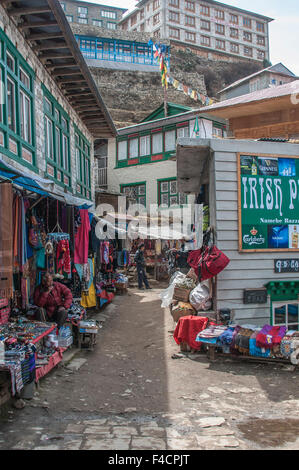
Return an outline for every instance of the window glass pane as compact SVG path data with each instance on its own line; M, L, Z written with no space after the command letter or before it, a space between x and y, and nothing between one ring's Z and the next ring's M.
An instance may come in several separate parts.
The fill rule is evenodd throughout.
M170 184L170 194L173 195L177 193L177 181L171 181Z
M31 143L31 101L27 95L22 91L20 91L20 121L21 133L21 137L29 143Z
M175 130L173 130L171 131L165 132L165 150L166 152L170 151L175 150L176 146L176 134Z
M127 158L127 141L123 141L118 143L118 160L126 160Z
M62 146L63 154L63 168L68 171L69 171L69 166L68 149L68 137L63 134L62 138L63 140L63 148Z
M178 205L178 197L177 195L175 196L171 196L170 199L170 206L173 205Z
M50 101L46 98L45 99L45 108L48 113L52 114L52 105Z
M161 197L161 205L164 205L168 206L169 204L169 196L167 192L166 194L162 194Z
M294 323L298 323L298 304L288 304L288 323L290 324Z
M134 158L138 157L138 138L136 139L130 139L129 142L129 158Z
M168 192L169 188L169 183L167 182L163 182L160 184L161 192L165 193L163 192Z
M28 75L26 74L22 68L20 68L20 80L26 88L30 89L30 79Z
M0 68L0 122L3 122L3 106L5 102L5 96L4 92L5 92L4 88L3 77L3 73L1 67Z
M66 119L62 117L61 122L61 123L63 130L65 130L67 133L68 129L68 125Z
M144 136L140 138L140 156L145 156L150 155L150 136Z
M81 180L81 166L80 153L79 149L76 149L76 165L77 179L80 180Z
M153 150L153 154L161 153L163 150L163 137L162 133L157 133L159 134L153 134L152 138Z
M89 163L88 159L85 159L85 179L86 179L85 183L89 188L90 184L90 176L89 167Z
M6 60L7 66L11 71L15 72L15 60L11 54L7 51L6 54Z
M46 146L47 158L54 160L53 149L53 125L51 121L46 117Z
M145 195L145 185L140 185L138 188L138 194L141 195Z
M9 78L7 81L7 103L8 121L8 125L11 130L15 132L15 84Z
M180 138L188 138L189 136L189 127L185 127L181 128L178 128L177 131L177 137Z
M286 324L286 319L287 321L286 314L286 305L282 305L280 306L276 306L274 310L274 324L277 325Z
M60 129L57 127L55 127L55 131L56 147L56 160L57 162L61 162L60 155L61 151L60 138Z

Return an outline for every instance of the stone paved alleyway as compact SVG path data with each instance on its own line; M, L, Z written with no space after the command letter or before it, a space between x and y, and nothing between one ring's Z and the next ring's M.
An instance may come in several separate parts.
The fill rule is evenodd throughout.
M27 401L23 411L10 408L4 412L0 424L0 449L91 450L130 450L253 449L297 449L299 445L299 401L298 372L290 365L247 363L220 358L211 364L204 355L177 355L177 360L171 357L180 351L172 337L174 325L169 313L160 309L159 289L141 292L133 289L127 296L116 297L115 302L97 316L103 323L95 352L80 352L70 363L56 369L43 380L33 400Z

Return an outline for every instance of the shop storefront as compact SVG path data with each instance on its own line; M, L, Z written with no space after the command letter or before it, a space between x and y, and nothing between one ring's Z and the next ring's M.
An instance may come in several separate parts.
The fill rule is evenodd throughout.
M297 362L296 349L298 345L299 315L299 245L298 241L299 223L299 153L297 144L253 141L181 139L178 144L177 159L179 190L188 194L195 194L198 202L209 207L209 223L213 238L209 246L214 245L229 261L218 275L213 276L213 293L207 291L207 297L212 301L211 308L193 314L207 319L207 323L197 330L193 344L221 345L226 352L237 351L242 355L289 359L293 353L293 364ZM202 259L199 255L192 267L199 267L199 273L208 267L202 265ZM204 285L200 286L199 298L205 298ZM211 321L211 309L216 313L215 321ZM222 324L225 317L230 327ZM194 292L189 292L194 304Z
M0 188L0 319L0 374L9 374L11 395L15 397L32 397L35 384L62 360L64 351L74 344L84 348L84 332L97 334L98 328L97 323L89 319L89 313L113 301L117 284L128 281L123 275L116 272L118 265L118 240L99 240L96 235L97 217L93 214L92 202L67 195L51 193L51 181L39 179L35 180L2 164ZM50 273L54 282L67 288L71 298L70 305L66 306L67 317L63 325L58 329L56 320L48 318L41 322L35 296L36 288L41 285L44 273Z

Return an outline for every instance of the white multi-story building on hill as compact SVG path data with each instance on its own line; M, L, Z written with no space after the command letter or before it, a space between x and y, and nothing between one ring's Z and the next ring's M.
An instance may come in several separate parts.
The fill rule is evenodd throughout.
M268 17L212 0L141 0L134 11L124 17L119 24L120 29L131 31L148 32L158 39L169 39L175 44L189 47L200 55L213 58L224 57L235 57L260 61L269 60L269 23L274 20Z

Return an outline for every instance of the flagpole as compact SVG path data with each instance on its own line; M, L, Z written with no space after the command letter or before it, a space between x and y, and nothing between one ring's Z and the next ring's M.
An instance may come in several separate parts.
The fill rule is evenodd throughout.
M164 89L164 110L165 118L168 117L168 113L167 98L167 91L166 82L165 80Z

